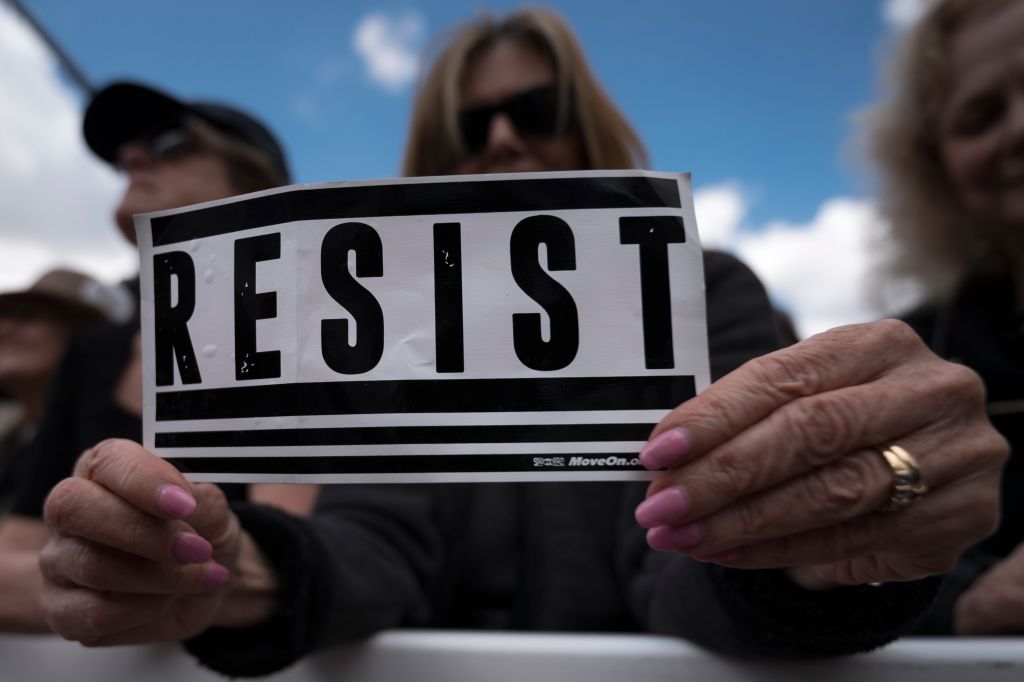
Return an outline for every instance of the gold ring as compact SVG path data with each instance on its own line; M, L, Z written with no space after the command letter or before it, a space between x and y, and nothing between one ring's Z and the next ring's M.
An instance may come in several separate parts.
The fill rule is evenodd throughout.
M923 482L920 470L916 461L905 449L896 445L876 448L883 457L893 472L893 486L888 500L880 507L880 511L897 511L909 507L928 491L928 486Z

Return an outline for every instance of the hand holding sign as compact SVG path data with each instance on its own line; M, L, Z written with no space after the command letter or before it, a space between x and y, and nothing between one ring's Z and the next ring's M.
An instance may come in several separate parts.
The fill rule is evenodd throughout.
M647 540L655 549L670 549L735 568L787 568L798 583L811 588L912 579L949 571L961 551L994 528L998 517L997 480L1007 453L1006 443L988 423L980 380L969 369L937 358L903 322L888 321L836 329L744 365L663 419L641 458L650 468L671 467L651 484L648 499L638 507L637 520L650 529ZM932 490L921 503L895 513L877 513L893 491L893 473L875 447L896 442L918 458L923 479Z
M240 614L234 601L231 613L225 613L226 586L242 560L253 569L253 581L267 585L273 582L253 557L253 547L217 487L208 484L191 487L173 467L130 441L105 441L82 455L76 466L75 477L63 480L48 497L45 512L52 536L39 557L45 584L41 606L44 618L60 636L96 646L155 641L175 641L195 635L213 624L228 622L239 624L260 616L259 600L249 600Z

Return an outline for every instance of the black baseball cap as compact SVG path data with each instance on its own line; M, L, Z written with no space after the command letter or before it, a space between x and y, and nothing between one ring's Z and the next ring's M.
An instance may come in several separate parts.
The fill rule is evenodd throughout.
M118 147L164 125L172 125L188 116L194 116L210 124L223 133L247 143L267 156L286 185L290 177L283 149L269 129L255 118L235 108L215 102L183 102L151 87L129 82L118 82L107 86L94 95L85 112L83 130L85 141L95 154L112 165L116 164Z

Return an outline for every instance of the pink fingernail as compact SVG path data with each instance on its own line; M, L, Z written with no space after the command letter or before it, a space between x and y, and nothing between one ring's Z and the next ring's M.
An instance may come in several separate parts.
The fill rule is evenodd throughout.
M635 519L642 528L651 528L675 522L679 520L686 514L690 507L689 495L682 487L673 486L660 491L639 504L635 511Z
M661 525L648 530L646 538L649 546L656 551L684 550L698 544L703 537L703 530L698 523L691 523L680 526Z
M180 533L175 539L172 548L172 553L175 558L184 563L202 563L208 561L212 556L213 552L212 545L204 538L193 533Z
M691 447L692 440L688 431L681 427L676 427L660 434L648 443L641 451L639 457L642 465L647 469L661 469L679 463L688 453Z
M157 492L157 503L159 508L166 513L176 518L184 518L189 516L195 511L197 504L196 500L189 493L178 485L161 485Z
M204 569L203 582L205 586L216 588L220 587L228 583L231 577L229 569L224 566L214 562L210 562Z

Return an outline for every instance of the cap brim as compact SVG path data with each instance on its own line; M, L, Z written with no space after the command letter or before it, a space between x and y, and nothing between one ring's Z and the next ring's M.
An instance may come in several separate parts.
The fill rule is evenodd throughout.
M155 126L181 117L189 109L185 104L163 93L148 87L132 83L115 83L103 89L94 96L85 113L83 124L84 139L95 154L109 163L116 164L118 148L127 141L137 139Z

